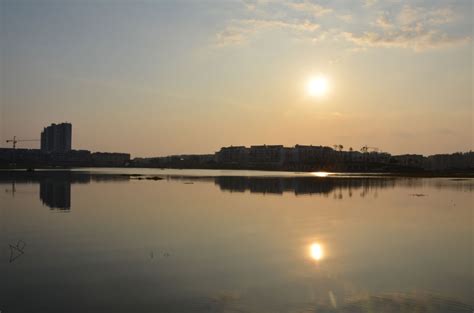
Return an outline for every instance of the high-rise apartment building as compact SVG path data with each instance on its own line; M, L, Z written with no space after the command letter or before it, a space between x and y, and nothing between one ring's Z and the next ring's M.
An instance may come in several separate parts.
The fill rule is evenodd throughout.
M69 123L54 124L54 123L49 126L44 128L43 132L41 134L41 150L44 152L66 152L71 150L72 142L72 125Z

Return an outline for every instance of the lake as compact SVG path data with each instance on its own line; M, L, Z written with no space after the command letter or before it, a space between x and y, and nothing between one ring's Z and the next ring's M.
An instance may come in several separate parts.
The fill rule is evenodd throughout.
M351 312L473 312L474 219L473 210L474 179L385 177L373 175L333 175L326 173L291 173L239 171L132 169L83 169L71 171L0 172L0 309L1 313L20 312L273 312Z

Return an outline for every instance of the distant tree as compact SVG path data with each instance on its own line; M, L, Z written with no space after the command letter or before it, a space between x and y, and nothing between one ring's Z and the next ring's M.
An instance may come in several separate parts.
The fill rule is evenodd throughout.
M334 146L333 144L334 150L341 151L342 151L344 146L341 144L335 144Z

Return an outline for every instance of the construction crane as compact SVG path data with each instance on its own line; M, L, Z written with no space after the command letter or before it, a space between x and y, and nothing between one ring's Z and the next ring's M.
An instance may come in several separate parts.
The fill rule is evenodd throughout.
M39 141L39 139L16 139L16 136L13 136L13 138L5 141L8 143L12 143L13 149L16 149L16 144L20 142L26 142L35 141Z
M378 152L379 150L379 148L377 147L370 147L366 145L364 146L359 150L364 153L370 152L368 151L371 150L375 152Z
M17 139L16 136L12 136L14 137L11 139L6 140L7 143L12 143L13 148L12 159L12 163L15 167L16 165L16 144L20 142L26 142L35 141L39 141L39 139Z

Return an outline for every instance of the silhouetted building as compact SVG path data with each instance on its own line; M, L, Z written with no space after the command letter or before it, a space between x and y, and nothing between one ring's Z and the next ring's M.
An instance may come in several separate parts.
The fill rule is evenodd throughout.
M428 169L437 171L442 170L464 170L469 169L474 170L474 152L470 151L472 152L447 154L442 154L432 155L427 158L426 167Z
M114 153L100 152L96 152L91 154L92 162L94 166L123 166L130 162L130 154L126 153Z
M69 123L54 124L54 123L49 126L44 128L43 132L41 134L41 151L46 152L67 152L71 150L72 142L72 125Z
M14 149L10 148L0 148L0 164L4 164L15 163L20 165L23 164L42 164L47 163L48 159L48 155L47 155L38 149L28 149L18 148Z
M398 155L392 156L392 161L394 161L396 165L397 165L408 168L416 168L420 169L423 168L424 162L425 157L423 155L411 154L405 154L403 155Z
M245 165L248 161L249 153L249 149L243 146L232 146L228 147L222 147L219 152L216 153L216 162L223 164L233 164L238 165L236 164Z
M285 161L285 150L283 145L259 145L257 146L251 146L249 152L249 162L256 165L258 164L277 165L282 165Z
M87 150L71 150L66 152L60 152L48 153L49 159L51 164L55 165L70 166L90 166L92 163L91 152Z
M324 146L301 145L297 145L293 148L292 148L289 154L289 163L298 165L298 168L302 170L308 169L309 170L317 170L325 167L335 162L334 158L335 152L332 148Z

